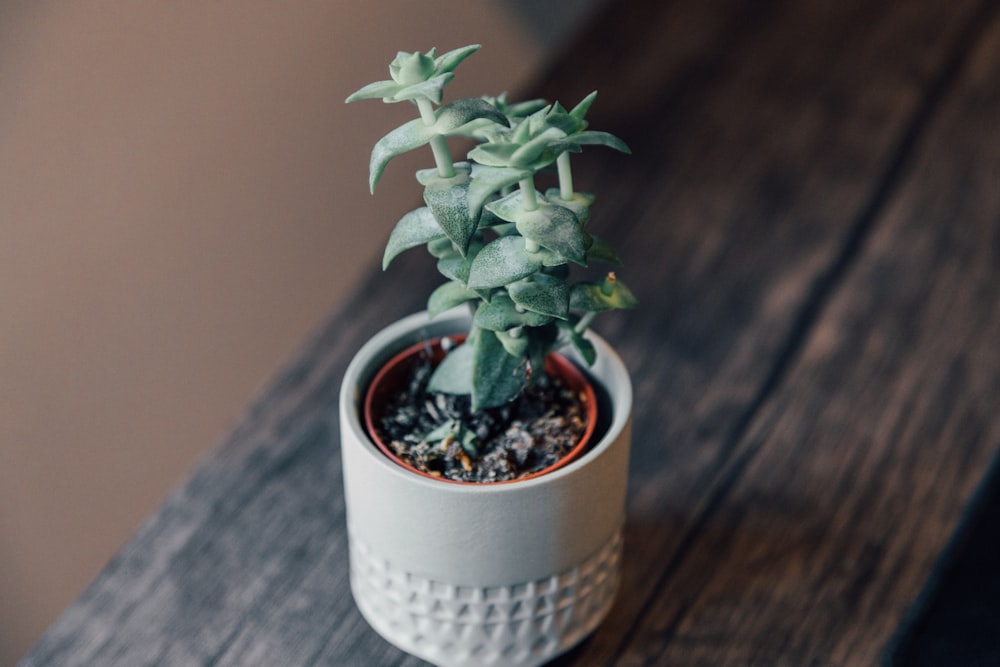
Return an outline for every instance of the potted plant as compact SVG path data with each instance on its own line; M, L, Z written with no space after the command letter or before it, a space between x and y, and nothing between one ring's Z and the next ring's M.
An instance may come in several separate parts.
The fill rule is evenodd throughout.
M588 130L585 116L596 96L592 93L571 109L537 100L513 104L503 95L442 103L442 90L459 64L480 47L474 45L444 53L399 53L390 66L391 79L369 84L347 98L413 102L420 114L376 142L368 170L372 192L389 160L405 151L430 146L435 167L417 172L425 205L403 216L390 234L383 261L385 268L403 251L425 245L447 281L430 294L427 310L389 326L363 346L346 371L340 397L341 440L351 560L351 586L359 609L375 630L400 648L437 664L539 665L587 637L608 612L618 580L630 430L631 385L623 364L607 343L587 329L596 312L635 306L635 298L612 272L596 279L571 281L570 265L619 264L608 244L585 230L593 197L575 191L569 158L585 146L600 145L627 152L625 144L611 134ZM474 141L466 161L454 162L446 138L459 136ZM558 186L539 193L535 181L552 170Z

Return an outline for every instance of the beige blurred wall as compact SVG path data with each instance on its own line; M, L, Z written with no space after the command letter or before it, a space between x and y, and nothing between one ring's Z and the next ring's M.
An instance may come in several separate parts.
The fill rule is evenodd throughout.
M374 139L409 116L409 109L370 102L345 107L343 98L362 83L387 76L385 66L397 49L452 48L477 41L485 47L461 67L450 97L519 88L593 1L560 6L571 14L554 24L553 2L402 0L274 3L268 0L221 2L52 2L0 4L0 664L13 664L235 419L250 399L371 268L392 223L420 197L412 185L413 161L391 165L374 199L366 191L367 156Z

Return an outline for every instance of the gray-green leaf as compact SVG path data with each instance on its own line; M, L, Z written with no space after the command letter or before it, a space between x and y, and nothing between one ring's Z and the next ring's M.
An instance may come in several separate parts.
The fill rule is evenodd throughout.
M581 145L596 145L608 147L626 154L631 154L629 147L619 138L607 132L599 131L584 131L572 135L569 139L574 142Z
M498 167L475 164L472 167L472 180L469 187L468 196L468 203L471 216L478 220L481 214L483 206L492 195L530 176L531 172L526 170L504 167Z
M570 115L582 122L594 101L597 95L597 91L593 91L589 94L569 112Z
M526 382L524 360L508 354L494 332L479 330L474 351L472 393L472 406L475 410L503 405L517 396Z
M570 298L570 308L575 311L584 312L599 312L617 309L626 309L635 307L639 302L627 287L621 281L616 279L612 274L603 280L593 283L580 283L572 287Z
M591 341L585 338L583 334L576 331L572 325L567 324L562 327L564 332L574 347L587 364L589 366L593 365L596 360L596 349Z
M455 281L451 281L441 285L432 292L428 300L427 307L429 316L434 317L454 307L471 300L477 299L478 295L473 291L468 289L460 283Z
M454 49L444 54L435 59L435 71L440 72L451 72L466 58L481 48L481 45L474 44Z
M487 119L504 126L508 125L508 119L488 102L479 98L464 98L438 108L436 112L437 120L433 126L440 135L447 135L456 131L467 123L479 119Z
M389 237L383 258L383 269L387 268L393 259L404 251L446 237L428 207L422 207L404 215L397 223Z
M466 252L472 235L476 228L476 219L472 218L469 211L468 196L469 185L468 178L460 174L453 180L441 179L430 182L425 186L423 197L441 228L464 256Z
M427 389L432 392L465 395L472 394L473 360L475 350L467 342L451 350L437 366L430 379Z
M526 326L533 327L542 326L552 321L552 317L529 311L519 311L510 296L499 294L492 298L489 303L480 303L474 315L474 324L480 328L495 332L506 331L519 327Z
M439 259L437 266L440 273L447 278L468 285L471 265L482 248L482 242L477 234L470 243L466 256L462 257L449 240L451 251L438 255Z
M507 353L516 358L526 358L530 341L528 336L522 335L515 335L506 331L497 331L496 334Z
M569 311L569 289L565 282L556 277L539 272L524 280L513 283L508 286L508 292L513 302L522 308L540 314L561 319L567 319Z
M615 251L604 241L601 238L591 235L591 243L587 251L587 257L588 261L595 260L619 266L623 263Z
M369 169L369 183L371 192L373 192L387 164L392 158L427 144L437 133L432 126L425 125L421 119L414 119L389 132L376 143L371 154Z
M450 436L453 438L459 429L459 423L453 419L447 419L422 437L425 442L434 443L444 440Z
M347 103L365 99L376 99L380 98L385 99L389 98L400 89L400 85L394 81L390 80L381 80L366 85L357 91L351 94L345 101Z
M468 154L469 158L480 164L496 167L506 167L510 166L513 155L519 147L516 143L483 143L470 150Z
M516 222L519 214L524 211L523 196L519 188L509 194L489 203L485 206L486 210L503 220L510 222ZM541 196L536 191L536 200Z
M510 157L510 166L521 168L529 168L536 171L553 162L556 158L556 153L550 150L550 145L564 137L564 133L556 128L548 128L540 134L521 145Z
M455 75L451 73L443 73L427 80L409 85L402 86L393 94L389 97L383 100L387 102L396 102L412 100L420 98L428 99L436 104L440 104L443 96L443 88Z
M471 264L467 283L470 288L481 289L503 286L526 277L539 270L543 264L539 253L529 253L525 246L525 238L517 236L504 236L493 241L482 248Z
M517 229L523 236L556 253L568 260L581 265L586 265L586 237L572 211L564 207L544 203L532 211L523 211L517 214L515 222Z
M576 216L581 226L585 226L590 216L590 208L594 201L594 195L588 193L574 192L571 199L562 199L559 188L551 188L545 191L545 199L551 203L560 206L570 209Z

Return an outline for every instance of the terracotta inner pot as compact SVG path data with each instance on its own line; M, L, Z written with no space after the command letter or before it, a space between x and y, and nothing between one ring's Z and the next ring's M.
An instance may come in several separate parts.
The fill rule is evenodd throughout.
M515 479L492 482L473 482L454 480L429 474L415 468L400 458L379 436L375 426L382 413L386 403L408 379L412 367L428 354L433 366L437 366L446 354L442 345L442 337L418 343L397 354L380 369L367 389L363 405L363 420L369 436L380 450L391 460L415 474L446 483L471 485L482 484L505 484L522 481L540 476L561 468L579 457L586 449L592 437L597 421L597 402L594 388L581 370L567 358L557 353L548 354L545 364L545 373L560 378L568 388L580 396L586 421L585 431L580 439L566 455L550 466ZM447 337L455 346L466 339L463 334Z

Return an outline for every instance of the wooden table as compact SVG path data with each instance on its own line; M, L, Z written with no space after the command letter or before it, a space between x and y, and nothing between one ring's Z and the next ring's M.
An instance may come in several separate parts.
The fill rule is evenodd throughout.
M641 299L639 310L595 321L632 370L637 399L623 581L612 616L587 643L558 662L568 665L868 665L884 660L902 634L1000 445L1000 4L989 0L917 0L893 3L832 0L650 0L610 4L529 91L572 104L597 87L591 126L621 135L635 150L630 158L596 150L576 162L578 186L599 192L592 225L627 261L620 273ZM25 665L418 665L369 630L350 598L335 404L340 377L353 352L380 327L416 309L439 279L426 255L408 252L384 277L373 267L370 281L255 403L225 443L155 514L31 651Z

